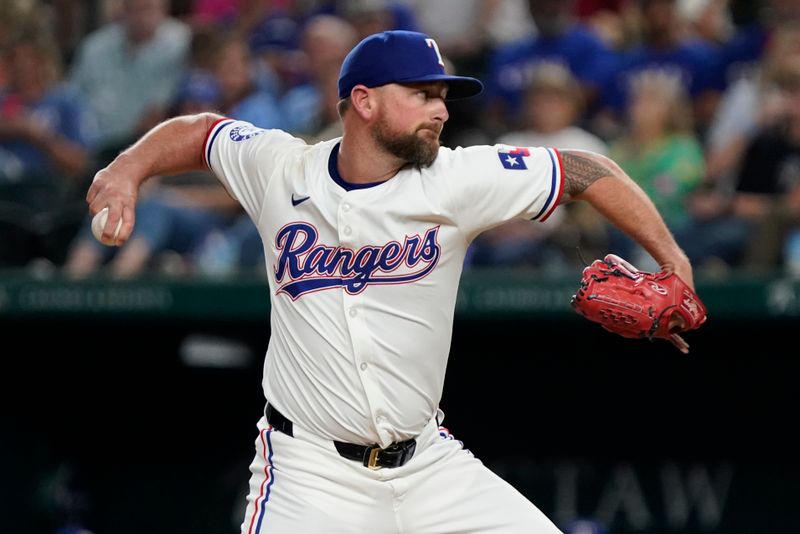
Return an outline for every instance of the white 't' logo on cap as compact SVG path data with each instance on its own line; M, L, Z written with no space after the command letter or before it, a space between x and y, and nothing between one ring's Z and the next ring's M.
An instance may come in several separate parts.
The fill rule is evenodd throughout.
M429 48L433 48L437 56L438 62L444 69L445 66L437 44L434 40L434 39L429 38L425 39L425 40Z

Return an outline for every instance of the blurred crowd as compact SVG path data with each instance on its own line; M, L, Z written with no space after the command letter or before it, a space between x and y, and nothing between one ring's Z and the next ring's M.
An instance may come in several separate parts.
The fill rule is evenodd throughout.
M363 36L389 29L420 30L435 38L451 72L482 78L487 88L480 98L450 103L451 119L442 136L446 147L496 143L591 150L610 156L648 193L699 271L721 277L735 269L800 275L800 2L794 0L121 0L0 0L0 267L47 268L80 277L100 272L123 278L145 272L222 275L264 268L261 239L251 221L208 172L154 178L143 187L133 238L121 249L100 246L91 235L84 195L95 172L155 124L171 116L210 110L266 128L279 128L313 142L340 136L336 83L341 60ZM643 268L655 268L651 257L587 206L575 202L544 223L514 222L486 232L472 244L466 267L518 267L558 273L611 251L628 258Z

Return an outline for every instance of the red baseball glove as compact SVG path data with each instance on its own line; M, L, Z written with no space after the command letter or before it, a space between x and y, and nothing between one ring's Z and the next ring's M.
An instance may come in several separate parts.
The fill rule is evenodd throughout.
M599 323L607 330L627 338L662 338L668 340L684 353L688 353L688 345L679 334L700 327L707 319L707 309L692 289L676 273L663 271L652 273L640 271L618 256L609 253L603 260L596 260L583 270L581 286L570 302L576 311L591 320Z

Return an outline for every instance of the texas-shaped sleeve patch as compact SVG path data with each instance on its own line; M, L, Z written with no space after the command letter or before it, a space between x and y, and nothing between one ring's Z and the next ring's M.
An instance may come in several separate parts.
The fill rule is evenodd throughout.
M528 148L522 147L498 147L498 156L501 163L504 168L510 170L527 170L527 166L523 157L530 156L530 152Z

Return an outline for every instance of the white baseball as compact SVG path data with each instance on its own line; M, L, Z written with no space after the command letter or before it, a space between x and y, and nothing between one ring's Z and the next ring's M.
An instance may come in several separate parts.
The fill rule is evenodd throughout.
M109 212L109 208L107 207L98 212L93 218L91 225L92 233L97 240L106 245L114 245L114 241L116 241L122 226L122 218L119 220L114 233L113 241L109 242L103 240L102 237L103 230L107 222Z

